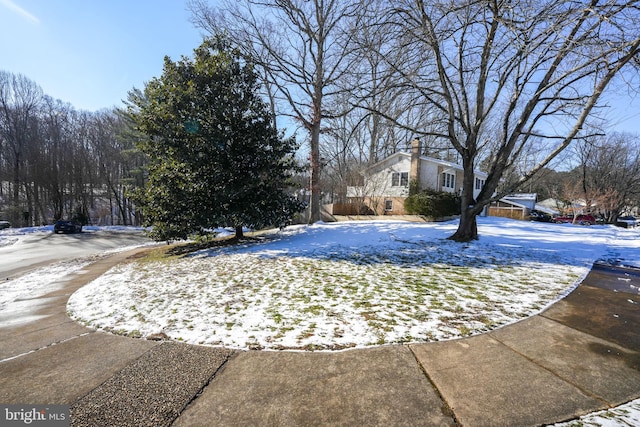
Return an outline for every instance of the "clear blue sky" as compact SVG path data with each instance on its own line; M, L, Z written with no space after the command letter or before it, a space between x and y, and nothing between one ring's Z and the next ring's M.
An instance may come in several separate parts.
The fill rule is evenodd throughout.
M164 55L168 55L174 60L179 60L182 55L191 56L193 51L202 41L201 33L189 21L190 14L186 9L186 0L0 0L0 69L23 74L41 86L46 94L72 104L75 108L93 111L121 105L121 101L133 87L140 88L153 77L161 75ZM616 91L607 95L607 103L615 107L605 114L611 129L640 133L640 98L629 95L623 86ZM209 4L215 4L217 0L209 0Z
M161 75L164 55L168 55L174 60L179 60L182 55L190 56L202 40L201 32L189 22L190 13L186 9L186 0L0 0L0 70L22 74L41 86L46 94L71 104L77 109L93 111L120 105L132 87L143 88L144 82Z

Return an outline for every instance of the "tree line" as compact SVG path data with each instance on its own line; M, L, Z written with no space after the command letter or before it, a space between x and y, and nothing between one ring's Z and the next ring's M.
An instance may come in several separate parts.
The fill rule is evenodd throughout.
M143 184L146 159L135 147L136 134L132 130L129 117L114 109L95 112L80 111L68 104L44 94L40 86L23 75L0 70L0 217L9 221L15 226L29 226L45 224L64 218L76 218L85 223L130 225L141 223L134 206L127 191Z
M560 171L546 168L537 173L531 181L519 188L521 191L538 193L538 200L555 199L559 210L568 209L578 201L583 201L586 212L601 215L606 222L614 224L618 216L633 214L637 216L640 205L640 135L627 133L612 132L608 135L599 135L576 147L569 160L565 162L565 170ZM518 173L514 171L516 180Z
M307 147L309 222L318 221L323 201L340 201L349 185L358 185L365 167L405 147L415 136L423 140L424 154L462 163L465 173L462 185L460 226L452 238L463 241L477 238L476 216L494 199L541 181L570 148L584 161L580 190L590 194L608 187L609 199L634 200L632 194L622 197L591 172L598 153L614 153L602 141L601 113L605 94L616 90L637 90L640 43L639 1L593 1L568 3L560 0L510 1L334 0L222 1L211 7L205 0L190 0L193 23L212 37L226 36L261 80L258 89L276 126L297 132ZM66 126L60 127L80 159L92 165L81 171L70 173L76 165L60 168L62 157L50 160L55 170L64 172L64 201L41 180L31 176L24 146L40 141L44 148L56 139L39 130L35 140L13 131L13 123L47 122L46 96L39 95L38 107L31 108L31 98L19 89L7 103L20 120L2 119L2 202L15 216L28 211L40 220L36 205L48 204L54 216L85 212L95 194L110 199L117 217L128 223L138 218L125 189L143 185L144 157L134 151L136 137L123 112L82 113L49 101L65 112ZM479 168L490 174L478 199L473 198L473 170ZM101 122L111 123L103 127L107 143L98 148L94 138ZM123 154L106 167L104 154L113 149ZM635 136L622 136L614 145L628 142L631 154Z

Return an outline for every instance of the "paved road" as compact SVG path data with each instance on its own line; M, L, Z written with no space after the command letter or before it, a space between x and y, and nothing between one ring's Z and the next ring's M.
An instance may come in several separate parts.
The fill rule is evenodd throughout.
M109 251L143 245L151 242L139 231L134 230L116 231L94 230L68 235L44 232L15 236L16 241L12 244L0 247L0 328L19 325L40 320L44 316L37 314L48 299L41 297L61 288L64 276L81 265L77 262L63 263L79 259L89 259L93 261L102 257ZM11 280L35 270L40 272L36 278L32 277L16 282ZM59 264L63 262L62 266L47 268L50 264ZM9 235L9 240L15 237Z
M151 242L141 231L128 231L124 232L87 230L79 234L36 233L20 237L19 241L14 244L0 247L0 282L12 277L38 267L67 259L89 256L124 247L135 246Z

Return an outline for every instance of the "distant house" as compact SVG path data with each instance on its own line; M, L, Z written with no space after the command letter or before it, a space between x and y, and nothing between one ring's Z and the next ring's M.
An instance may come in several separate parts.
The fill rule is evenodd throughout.
M525 220L529 219L530 214L532 210L536 209L537 197L537 193L517 193L506 196L499 200L491 203L487 212L489 216L507 217L508 218Z
M547 214L552 217L557 215L561 212L557 207L563 203L553 199L547 199L541 202L537 202L537 193L516 193L504 197L498 201L491 203L488 209L488 215L493 216L507 217L517 219L529 220L531 212L533 210Z
M459 194L462 190L463 172L462 165L422 155L420 141L416 139L412 143L411 153L399 152L393 154L367 168L364 173L364 182L362 186L347 188L347 197L350 202L346 205L334 206L332 214L341 215L369 214L374 215L405 215L404 202L409 194L409 183L415 179L421 189L428 189ZM485 182L487 174L479 171L475 171L474 197L477 197Z
M552 216L560 214L563 203L556 199L549 198L537 203L535 209L542 212L546 213Z

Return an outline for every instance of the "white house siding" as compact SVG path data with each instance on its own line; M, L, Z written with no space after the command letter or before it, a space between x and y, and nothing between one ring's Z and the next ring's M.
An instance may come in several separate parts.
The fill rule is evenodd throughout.
M440 180L439 165L429 161L421 160L420 177L419 181L420 181L422 189L431 189L440 190Z
M408 196L409 186L392 186L392 173L410 173L410 158L403 156L390 157L388 162L383 162L380 164L381 168L371 174L369 178L372 194L379 195L385 197L404 197ZM369 186L369 184L364 185Z
M347 197L353 199L355 203L366 205L377 214L385 214L400 215L405 213L403 206L404 198L409 196L409 185L403 186L392 186L392 173L408 173L408 184L411 180L411 155L407 153L396 153L369 168L362 187L347 187ZM421 156L419 178L421 188L457 193L462 189L463 175L462 165L460 165L429 157ZM455 176L455 182L453 187L445 188L442 184L442 175L444 171ZM474 175L474 197L479 196L480 190L475 188L475 177L486 181L487 174L477 171ZM393 206L392 210L384 209L385 203L390 202Z

